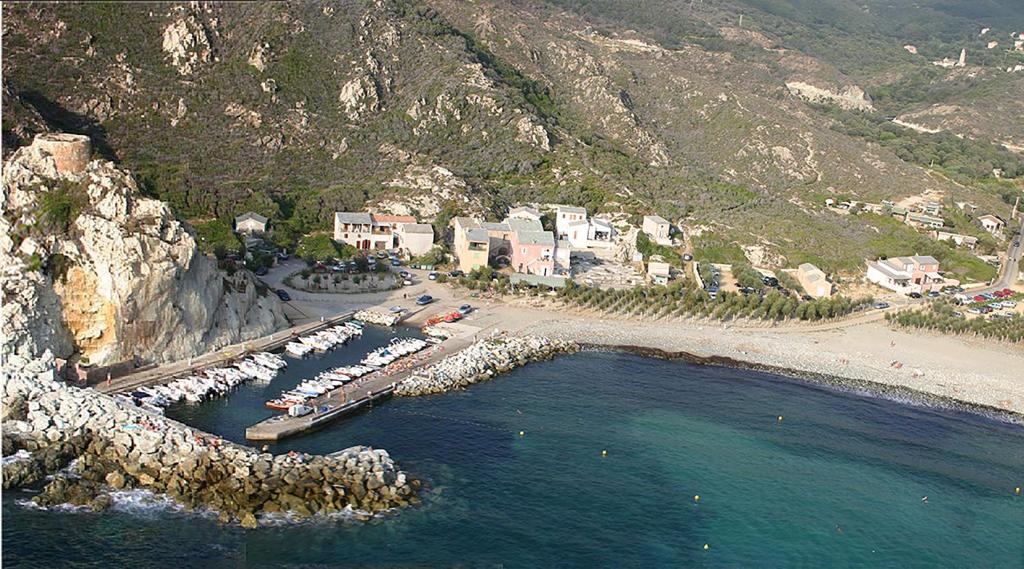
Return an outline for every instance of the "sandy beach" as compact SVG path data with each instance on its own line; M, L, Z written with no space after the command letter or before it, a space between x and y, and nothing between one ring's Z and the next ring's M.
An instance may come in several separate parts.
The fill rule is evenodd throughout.
M659 322L649 323L614 320L593 320L562 315L558 318L544 318L523 329L528 332L600 346L646 348L671 353L680 352L702 358L733 360L827 383L837 383L899 397L912 396L907 390L932 397L917 398L940 404L958 401L972 406L1010 412L1024 419L1024 352L1012 348L954 337L891 330L884 323L876 322L818 331L764 330L745 329L707 322Z
M553 299L527 298L486 299L473 297L469 290L432 282L417 272L418 285L397 291L372 294L309 295L298 292L300 308L308 314L331 314L350 308L402 306L418 310L406 323L417 326L429 316L469 302L477 309L462 322L484 332L495 330L536 334L596 346L645 349L760 367L821 382L844 385L893 397L921 400L936 405L952 405L958 402L969 408L1010 413L1014 420L1024 420L1024 348L977 338L938 334L921 330L904 331L891 329L876 311L834 322L769 325L758 323L725 323L700 319L651 320L615 318L563 306ZM427 307L415 307L413 300L420 294L431 294L437 300Z

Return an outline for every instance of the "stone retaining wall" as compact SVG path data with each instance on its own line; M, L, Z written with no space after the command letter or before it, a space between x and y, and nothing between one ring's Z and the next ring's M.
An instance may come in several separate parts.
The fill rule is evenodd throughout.
M4 387L5 413L4 434L4 455L19 448L31 451L31 458L6 462L4 466L4 487L34 483L76 458L70 473L56 476L35 499L41 506L66 502L101 509L110 503L109 489L139 488L163 493L190 508L208 508L217 512L223 522L236 521L247 527L256 527L259 515L288 512L299 517L337 512L350 508L358 511L375 512L416 503L419 483L397 467L386 451L357 446L325 457L292 453L276 456L222 440L159 415L152 414L90 389L80 389L57 382L22 376L9 378Z
M415 396L441 393L460 388L489 379L500 373L506 372L533 361L548 359L560 353L575 351L579 348L575 343L535 336L501 336L478 341L459 352L448 357L396 385L395 394L402 396Z

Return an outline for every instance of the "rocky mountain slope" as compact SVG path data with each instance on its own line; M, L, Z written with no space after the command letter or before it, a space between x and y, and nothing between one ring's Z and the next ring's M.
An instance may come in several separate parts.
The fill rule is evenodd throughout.
M243 270L230 275L218 269L215 261L198 252L193 232L177 220L165 203L141 196L133 175L106 160L92 160L88 137L43 133L32 144L15 151L3 167L3 214L0 220L0 265L4 266L2 359L13 369L77 355L90 364L102 365L138 358L143 361L166 361L184 358L239 341L270 333L286 324L278 299Z
M931 112L941 97L905 99L891 85L914 84L922 70L946 73L923 59L952 45L948 30L972 28L977 17L937 17L936 45L918 40L922 53L914 57L896 41L911 25L880 27L874 0L864 13L840 5L832 28L821 26L813 5L787 11L782 0L703 2L648 0L628 7L609 1L349 1L338 3L4 5L4 139L15 144L45 126L92 134L100 151L135 170L145 191L164 199L182 216L205 219L254 210L276 219L278 230L297 233L327 226L332 211L365 207L442 218L457 212L499 215L505 206L519 201L572 203L632 215L655 212L700 228L704 251L732 251L720 260L749 250L777 265L811 260L836 269L859 267L865 255L897 253L916 246L915 233L866 217L837 217L822 211L825 197L899 201L915 195L967 198L989 209L1006 208L1003 190L926 171L936 163L899 156L883 138L862 135L821 106L851 109L866 116ZM988 106L971 106L975 88L927 90L962 99L964 128L941 127L981 138ZM978 143L1017 141L1013 125ZM1001 148L974 170L988 172L993 159L1016 165ZM1004 89L1013 80L986 81L994 62L974 81ZM849 49L845 55L822 48L824 36ZM1012 115L1017 104L991 94ZM864 54L850 51L859 38Z

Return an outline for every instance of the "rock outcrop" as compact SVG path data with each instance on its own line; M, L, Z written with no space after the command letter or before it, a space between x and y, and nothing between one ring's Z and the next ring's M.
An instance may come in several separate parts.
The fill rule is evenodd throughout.
M812 102L834 104L844 109L853 110L873 110L873 105L871 99L859 86L849 85L837 92L800 81L790 81L785 84L790 92L795 95Z
M490 379L497 375L534 361L549 359L560 353L575 351L579 348L575 343L534 336L514 336L510 337L494 337L478 341L461 351L445 358L427 369L418 372L396 386L395 394L401 396L414 396L436 394L467 387L472 384Z
M181 75L189 76L202 64L210 61L212 56L212 50L207 32L201 21L189 10L180 6L172 22L163 31L162 49L167 55L171 63Z
M229 275L198 250L194 234L160 201L142 197L131 174L104 160L89 161L89 139L81 136L41 134L32 145L19 149L4 166L0 231L0 263L3 267L3 353L5 364L17 369L79 354L89 363L100 365L138 358L145 361L165 361L185 358L229 344L269 334L286 324L278 299L243 270Z
M12 372L4 386L3 405L27 401L25 420L9 420L4 423L5 455L18 446L18 453L3 461L4 488L33 484L60 470L33 500L41 506L68 504L100 510L111 504L111 490L144 489L166 496L189 508L215 510L223 523L236 522L246 527L256 527L261 517L278 513L301 517L350 511L371 513L416 503L419 483L398 468L386 451L356 446L325 457L296 453L274 456L216 438L159 415L153 415L113 397L42 378Z

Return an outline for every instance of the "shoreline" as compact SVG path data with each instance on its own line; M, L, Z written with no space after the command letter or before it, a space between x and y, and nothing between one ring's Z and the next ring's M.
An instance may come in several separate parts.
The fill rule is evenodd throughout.
M589 343L580 343L582 350L625 352L643 357L683 362L703 366L712 366L761 372L781 376L815 386L846 393L860 394L889 401L934 409L964 412L1001 422L1024 426L1024 413L958 399L898 385L893 385L837 375L763 364L724 356L702 356L682 350L673 351L634 345L620 345Z

